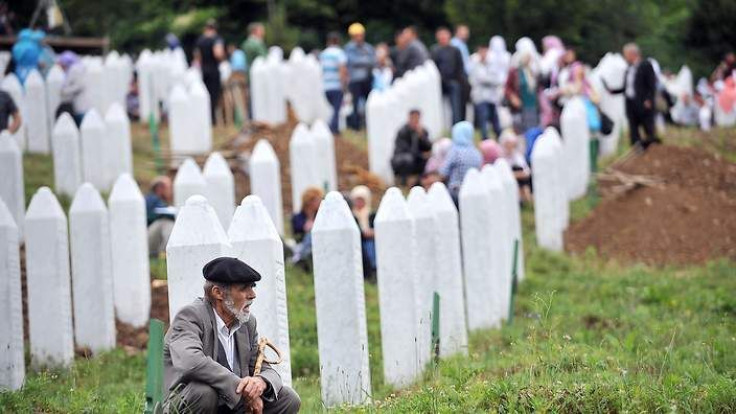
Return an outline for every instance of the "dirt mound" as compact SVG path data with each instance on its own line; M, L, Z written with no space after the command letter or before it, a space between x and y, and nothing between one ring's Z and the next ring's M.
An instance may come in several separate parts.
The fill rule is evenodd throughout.
M628 189L619 182L601 182L602 202L589 217L571 225L566 234L566 250L579 254L592 245L603 256L629 262L642 262L656 265L698 263L721 257L736 259L736 222L733 218L736 207L736 165L722 160L717 156L698 149L663 145L653 147L643 154L615 164L606 171L609 175L618 175L627 179L640 178L645 184L631 183Z

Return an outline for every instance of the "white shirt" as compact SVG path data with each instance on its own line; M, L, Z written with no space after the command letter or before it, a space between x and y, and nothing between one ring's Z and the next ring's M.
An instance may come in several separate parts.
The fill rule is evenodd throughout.
M216 321L218 338L224 349L228 364L233 371L235 370L234 365L235 343L234 336L236 332L242 325L238 320L232 328L233 329L229 329L213 307Z

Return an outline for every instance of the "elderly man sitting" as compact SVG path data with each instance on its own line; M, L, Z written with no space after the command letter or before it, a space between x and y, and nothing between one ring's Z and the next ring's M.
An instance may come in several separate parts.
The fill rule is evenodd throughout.
M254 284L261 279L261 275L245 263L235 258L221 257L211 261L204 266L204 297L181 309L175 317L166 335L164 349L165 380L168 392L164 411L174 413L228 413L232 412L273 413L298 413L301 404L299 396L291 389L283 385L280 376L271 366L264 362L260 374L253 375L257 357L258 337L255 318L250 315L250 306L256 297Z

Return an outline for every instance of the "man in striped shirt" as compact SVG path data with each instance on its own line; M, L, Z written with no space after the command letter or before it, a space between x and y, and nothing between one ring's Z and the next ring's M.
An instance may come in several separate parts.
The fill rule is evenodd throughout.
M324 88L326 96L333 110L332 118L329 124L333 134L339 133L338 127L339 113L341 105L343 100L344 90L347 83L347 59L346 55L340 46L340 35L335 32L330 32L327 37L327 47L320 54L320 62L322 67Z

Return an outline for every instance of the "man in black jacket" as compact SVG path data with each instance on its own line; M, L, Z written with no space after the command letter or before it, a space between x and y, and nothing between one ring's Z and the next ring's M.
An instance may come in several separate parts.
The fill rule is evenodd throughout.
M436 33L437 44L432 47L431 55L441 75L442 89L443 96L449 99L452 111L452 125L465 119L466 94L467 90L467 75L464 68L464 64L461 52L455 47L451 45L451 33L448 28L440 27Z
M653 143L658 143L662 141L656 136L655 123L655 117L656 113L654 105L657 86L657 78L653 67L649 60L642 58L639 48L635 43L627 43L623 49L623 55L629 66L626 71L623 87L619 89L610 89L604 82L604 86L611 93L616 94L625 93L626 112L630 128L630 137L632 146L646 148ZM640 137L640 127L644 128L646 139Z
M429 140L427 130L420 124L420 111L416 109L411 109L409 116L409 122L399 130L395 142L394 152L391 161L392 168L395 175L399 176L401 185L407 185L407 180L409 175L416 175L420 176L424 171L425 166L432 149L432 144Z

